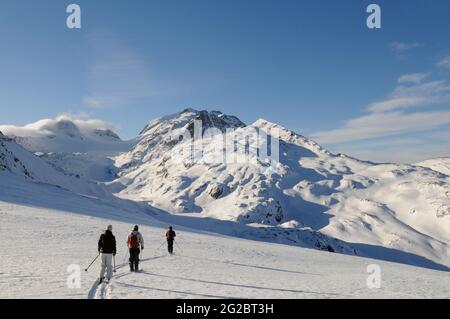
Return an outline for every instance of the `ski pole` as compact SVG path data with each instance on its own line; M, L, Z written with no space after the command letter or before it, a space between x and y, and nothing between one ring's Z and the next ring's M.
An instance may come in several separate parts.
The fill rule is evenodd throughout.
M163 241L160 246L159 246L157 250L159 250L165 243L165 241Z
M116 264L115 255L113 255L113 259L114 265L113 272L116 273Z
M123 261L123 263L126 263L127 258L129 253L129 249L127 249L127 251Z
M100 252L96 257L91 263L85 270L87 273L88 270L94 263L99 257L100 256Z

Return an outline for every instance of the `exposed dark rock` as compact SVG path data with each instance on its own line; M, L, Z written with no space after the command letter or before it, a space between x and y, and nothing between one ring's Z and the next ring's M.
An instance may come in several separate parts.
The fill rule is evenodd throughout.
M223 186L217 185L215 186L213 186L209 192L209 195L215 199L221 198L220 197L223 193Z

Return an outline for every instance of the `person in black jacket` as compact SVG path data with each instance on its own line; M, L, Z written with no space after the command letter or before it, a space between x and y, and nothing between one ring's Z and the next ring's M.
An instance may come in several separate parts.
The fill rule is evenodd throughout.
M175 231L174 231L172 226L170 226L168 231L166 233L166 237L168 245L168 251L171 256L173 253L173 246L176 235Z
M99 283L103 282L105 278L105 271L106 273L106 278L108 282L112 277L113 272L112 261L113 258L116 254L116 241L115 237L112 232L112 227L113 226L109 225L104 233L100 237L98 244L98 251L101 256L101 263L102 261L99 279Z

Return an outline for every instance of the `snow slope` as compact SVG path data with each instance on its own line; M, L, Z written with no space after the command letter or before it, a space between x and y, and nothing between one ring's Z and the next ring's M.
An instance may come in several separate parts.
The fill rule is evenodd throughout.
M419 163L417 163L417 165L425 167L427 167L443 174L450 176L450 158L433 158L435 159L431 159L423 161Z
M135 203L120 201L112 204L108 201L77 195L49 184L38 185L14 176L0 179L0 249L2 253L0 276L0 298L232 298L447 298L450 294L450 273L301 248L233 238L183 226L186 217L145 210ZM108 287L96 287L95 282L99 269L99 263L95 264L88 273L82 271L96 255L98 236L109 223L113 224L119 247L117 258L117 273ZM127 272L125 240L132 226L139 223L147 244L143 256L142 273L131 273ZM168 257L163 246L163 234L167 224L166 218L178 220L181 225L174 224L178 237L174 256ZM368 274L367 265L377 263L381 270L381 289L369 289L366 284ZM67 285L69 265L79 265L81 272L81 288L71 289ZM194 223L199 218L190 218Z

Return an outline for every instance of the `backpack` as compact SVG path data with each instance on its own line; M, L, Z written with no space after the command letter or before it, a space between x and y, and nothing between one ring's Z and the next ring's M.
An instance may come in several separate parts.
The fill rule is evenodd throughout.
M129 248L139 248L140 246L138 238L138 235L134 233L133 233L131 234L130 234L128 242Z
M173 230L169 230L166 235L166 236L169 240L173 240L175 236L176 236L174 231Z

